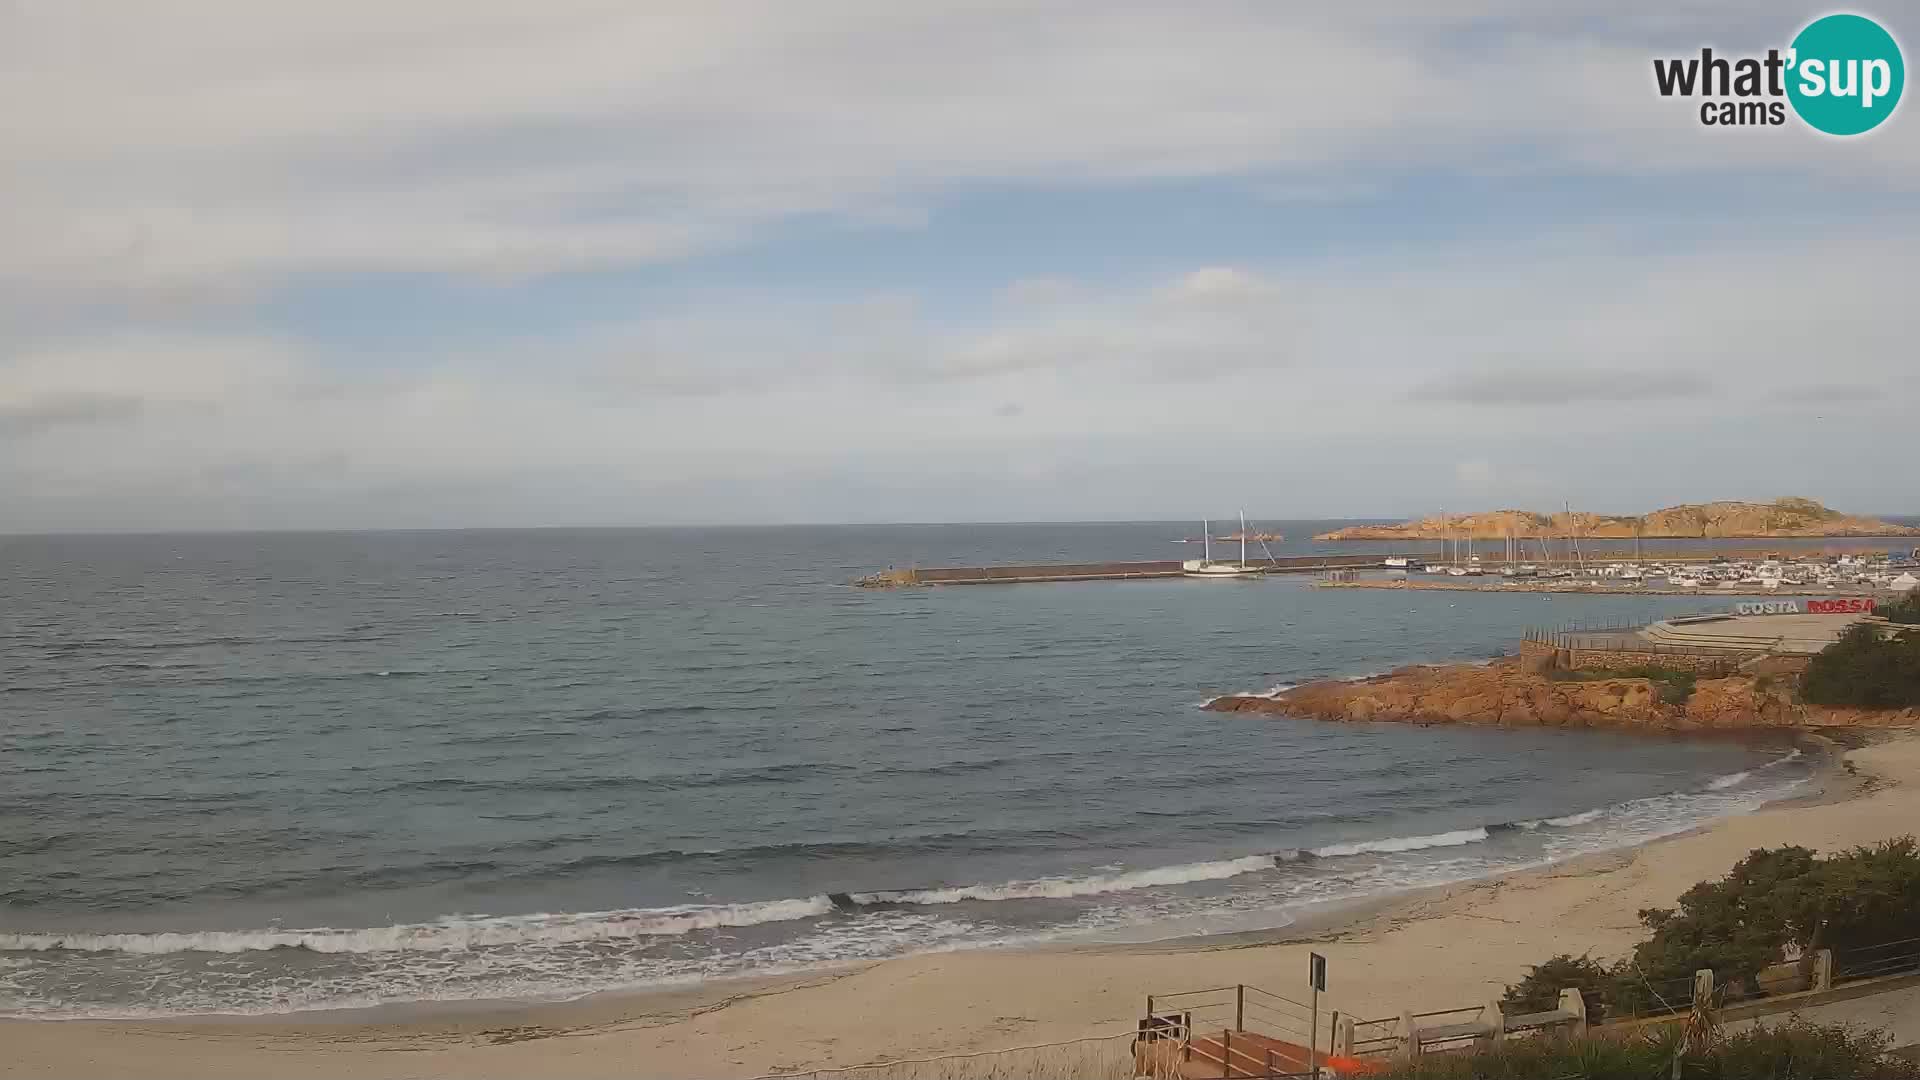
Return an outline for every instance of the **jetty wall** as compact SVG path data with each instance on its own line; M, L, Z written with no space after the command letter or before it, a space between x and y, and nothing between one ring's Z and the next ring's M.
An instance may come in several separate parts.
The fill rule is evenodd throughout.
M989 584L1165 578L1181 576L1182 560L1140 561L891 569L856 580L855 585L878 588L924 585ZM1278 573L1306 573L1345 568L1380 567L1383 556L1373 554L1357 555L1306 555L1247 559L1247 565ZM1215 562L1238 560L1220 559Z

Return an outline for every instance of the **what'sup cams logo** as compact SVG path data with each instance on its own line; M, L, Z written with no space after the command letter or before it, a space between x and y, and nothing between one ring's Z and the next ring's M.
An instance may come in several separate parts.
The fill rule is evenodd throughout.
M1700 124L1712 127L1785 125L1788 105L1804 124L1832 136L1851 136L1868 132L1883 123L1898 106L1904 86L1904 64L1899 45L1888 31L1873 20L1856 14L1829 14L1800 29L1787 50L1769 49L1764 57L1723 57L1704 47L1698 57L1653 60L1655 86L1662 97L1702 98L1698 111Z

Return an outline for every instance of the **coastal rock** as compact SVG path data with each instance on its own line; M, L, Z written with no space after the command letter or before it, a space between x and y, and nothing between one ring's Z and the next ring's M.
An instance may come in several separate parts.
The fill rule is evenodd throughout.
M1228 695L1206 705L1212 711L1264 712L1335 721L1370 721L1515 727L1571 727L1658 730L1733 729L1813 726L1891 727L1920 725L1920 710L1880 711L1811 708L1795 701L1789 682L1743 675L1698 681L1683 705L1661 699L1661 687L1645 678L1556 679L1524 667L1517 658L1488 664L1408 667L1364 680L1317 680L1272 696Z
M1509 726L1670 727L1682 720L1679 708L1661 703L1654 685L1643 679L1611 679L1582 682L1558 682L1523 670L1517 663L1402 668L1387 675L1361 680L1326 680L1305 684L1272 697L1226 696L1208 704L1215 711L1259 711L1336 720Z
M1800 538L1920 536L1920 528L1897 525L1876 519L1841 513L1808 498L1786 497L1771 503L1724 501L1668 507L1640 516L1614 516L1582 512L1549 514L1510 509L1468 515L1436 516L1397 525L1352 526L1317 535L1315 540L1433 540L1462 537L1499 539L1511 536L1523 539L1577 536L1590 539L1763 538Z

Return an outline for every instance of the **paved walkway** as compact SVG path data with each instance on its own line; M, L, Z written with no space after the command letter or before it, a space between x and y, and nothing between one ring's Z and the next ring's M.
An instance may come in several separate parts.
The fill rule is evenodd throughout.
M1810 1007L1796 1014L1817 1023L1842 1023L1885 1031L1891 1036L1895 1047L1920 1046L1920 985L1895 991ZM1726 1024L1725 1031L1735 1032L1757 1024L1776 1024L1795 1014L1777 1014L1766 1017Z

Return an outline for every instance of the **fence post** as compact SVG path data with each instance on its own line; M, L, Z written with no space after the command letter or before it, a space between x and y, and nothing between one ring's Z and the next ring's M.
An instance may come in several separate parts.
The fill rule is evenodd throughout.
M1232 1071L1231 1062L1231 1031L1223 1029L1222 1048L1222 1077L1230 1077Z
M1146 1011L1145 1015L1150 1019L1154 1016L1154 995L1148 994L1146 997Z
M1710 969L1699 969L1694 974L1692 1002L1696 1005L1704 1004L1711 1009L1715 985L1714 972Z
M1409 1063L1420 1061L1421 1049L1415 1019L1409 1009L1403 1009L1400 1020L1401 1030L1401 1057Z
M1586 1037L1589 1020L1584 995L1579 988L1566 988L1561 991L1558 1005L1560 1010L1576 1017L1572 1026L1572 1035L1576 1038Z
M1245 984L1236 984L1235 1019L1235 1029L1244 1031L1244 1015L1245 993Z
M1817 991L1831 990L1833 985L1833 953L1831 949L1822 949L1815 952L1813 973L1811 989Z
M1356 1025L1352 1015L1340 1017L1334 1030L1332 1052L1334 1056L1349 1057L1354 1056L1354 1048Z

